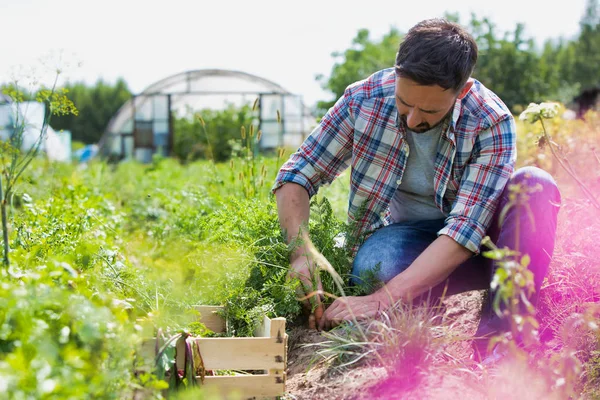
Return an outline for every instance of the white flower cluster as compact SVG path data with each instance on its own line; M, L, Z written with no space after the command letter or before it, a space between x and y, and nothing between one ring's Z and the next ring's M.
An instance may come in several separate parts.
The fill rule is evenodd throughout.
M551 102L544 102L539 104L534 103L530 103L527 109L520 114L519 119L530 123L534 123L541 119L549 119L553 118L557 116L560 109L559 103Z

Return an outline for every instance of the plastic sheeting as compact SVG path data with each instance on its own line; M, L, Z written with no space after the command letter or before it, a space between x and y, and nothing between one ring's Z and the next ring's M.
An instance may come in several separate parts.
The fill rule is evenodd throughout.
M71 160L71 133L67 131L61 132L56 132L51 126L47 126L41 145L40 142L45 112L45 105L41 103L31 101L29 102L0 104L0 140L8 141L15 130L15 125L19 125L24 124L23 137L21 148L22 151L27 151L39 144L40 150L44 152L51 161L62 161L66 162Z

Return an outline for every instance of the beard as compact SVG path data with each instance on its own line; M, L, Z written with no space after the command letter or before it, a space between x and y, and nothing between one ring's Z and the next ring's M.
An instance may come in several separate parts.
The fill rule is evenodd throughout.
M409 130L416 133L423 133L437 127L447 120L446 119L450 118L455 107L451 107L444 117L442 117L439 121L432 125L426 122L421 123L414 128L409 128L406 119L406 115L401 115L399 119L401 123L405 130Z

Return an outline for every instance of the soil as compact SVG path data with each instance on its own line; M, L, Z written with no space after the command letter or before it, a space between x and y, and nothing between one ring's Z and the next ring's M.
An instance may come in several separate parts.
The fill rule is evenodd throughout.
M461 400L481 398L481 393L465 388L465 382L456 377L456 374L447 377L438 373L444 369L436 368L437 374L403 374L397 377L389 376L382 366L364 364L341 371L319 360L316 352L317 348L309 345L327 340L320 332L303 328L295 328L289 333L288 344L288 366L286 384L286 399L392 399L396 398L409 399L418 399L427 398L442 399L460 396ZM474 291L448 297L444 302L444 319L452 322L452 328L461 337L471 337L477 328L483 295L482 291ZM454 358L468 360L472 352L469 340L460 340L444 349Z

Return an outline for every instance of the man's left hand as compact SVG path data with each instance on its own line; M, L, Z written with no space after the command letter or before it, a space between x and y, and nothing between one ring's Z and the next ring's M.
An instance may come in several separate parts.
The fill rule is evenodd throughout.
M349 321L353 318L350 309L357 319L366 319L375 317L379 313L386 310L389 306L389 300L386 301L382 295L377 292L370 295L364 296L351 296L336 299L327 309L321 319L319 326L319 330L330 329L340 324L344 321Z

